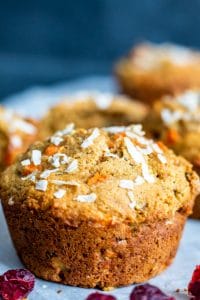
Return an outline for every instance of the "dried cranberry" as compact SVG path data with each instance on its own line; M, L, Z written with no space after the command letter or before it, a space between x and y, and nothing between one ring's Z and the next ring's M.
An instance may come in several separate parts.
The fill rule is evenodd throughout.
M189 282L188 289L189 294L190 294L196 298L200 299L200 265L197 265L193 273L191 281Z
M97 292L91 294L85 299L88 300L115 300L117 299L113 296L109 295L107 295Z
M132 292L130 296L130 300L175 300L175 298L168 296L161 291L160 289L155 286L148 284L143 284L145 285L140 285L135 287Z
M6 272L2 275L0 277L0 299L7 300L20 300L26 297L33 289L35 280L34 275L27 270L23 269L18 269L14 270L10 270Z

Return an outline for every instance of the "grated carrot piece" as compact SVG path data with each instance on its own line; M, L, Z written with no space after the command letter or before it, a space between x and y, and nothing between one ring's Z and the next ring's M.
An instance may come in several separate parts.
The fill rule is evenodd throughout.
M116 133L113 137L114 140L116 140L121 137L125 137L126 136L125 132L119 132L121 133Z
M161 150L165 150L166 148L166 147L162 141L158 141L157 144L160 148Z
M23 175L27 175L35 171L40 170L41 170L41 166L39 165L35 166L34 164L30 164L30 165L25 166L23 170Z
M166 140L167 144L172 145L176 143L180 138L180 136L177 130L173 129L169 129L167 132L166 136Z
M58 152L59 151L59 147L58 147L54 145L50 145L45 149L44 154L50 156L51 156Z
M106 180L107 176L99 173L98 171L97 173L96 173L91 177L88 179L87 184L90 185L96 184L100 182L102 182Z

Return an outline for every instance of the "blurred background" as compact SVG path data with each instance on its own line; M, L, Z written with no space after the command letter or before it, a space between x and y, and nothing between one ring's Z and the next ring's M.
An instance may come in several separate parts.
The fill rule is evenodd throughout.
M200 0L98 0L59 0L55 1L45 0L9 0L1 1L0 8L0 97L2 98L8 95L33 85L49 84L90 75L107 75L111 73L113 64L122 54L126 53L134 43L145 40L157 42L169 41L195 47L200 47L199 29L200 25Z

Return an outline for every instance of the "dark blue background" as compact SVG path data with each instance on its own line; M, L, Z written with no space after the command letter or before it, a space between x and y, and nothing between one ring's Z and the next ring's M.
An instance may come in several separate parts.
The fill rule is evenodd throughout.
M34 84L50 83L91 74L107 74L111 72L113 62L131 47L133 43L147 39L158 42L170 41L200 48L200 0L76 0L72 1L62 0L55 1L40 0L5 0L0 2L0 97L4 96Z

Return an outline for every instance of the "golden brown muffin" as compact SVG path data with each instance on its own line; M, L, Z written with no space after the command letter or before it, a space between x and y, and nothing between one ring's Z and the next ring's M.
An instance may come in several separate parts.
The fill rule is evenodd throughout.
M30 119L26 119L19 116L9 109L4 108L0 106L0 170L3 170L7 166L14 162L18 154L26 150L31 143L36 139L37 132L37 128L36 121Z
M173 149L177 155L181 155L187 159L193 164L196 171L200 176L200 91L190 90L176 97L165 96L161 100L156 102L144 122L145 130L155 139L162 140L165 144ZM200 197L198 197L195 204L193 216L200 219Z
M115 95L97 92L84 92L82 91L70 96L64 101L51 108L41 122L41 127L40 134L42 139L54 134L55 131L64 129L67 123L74 123L77 127L81 128L104 127L116 125L124 125L126 126L133 123L140 123L145 117L147 113L147 109L146 106L136 101L131 101L130 98L120 95Z
M121 60L116 67L116 75L122 91L127 94L150 104L158 98L166 94L173 95L182 92L187 89L200 87L200 53L184 47L171 44L162 44L158 45L149 43L144 43L136 46L130 53L128 57Z
M11 235L18 254L28 269L41 278L75 286L103 288L126 285L135 282L142 282L158 274L170 264L175 255L186 219L192 208L194 199L199 189L198 177L188 162L163 146L156 144L151 140L146 139L140 125L125 127L112 127L101 129L74 129L71 123L64 130L57 133L44 142L36 143L19 159L17 163L7 169L3 174L0 186L0 195Z

